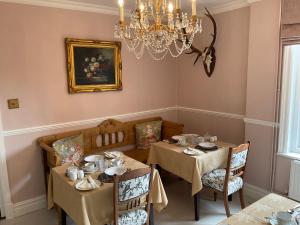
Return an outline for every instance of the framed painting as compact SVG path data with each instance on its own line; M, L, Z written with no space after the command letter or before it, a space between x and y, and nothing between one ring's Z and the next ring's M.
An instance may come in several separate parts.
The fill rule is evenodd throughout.
M68 80L69 93L91 92L108 91L122 90L122 73L121 50L121 43L119 42L102 41L75 39L68 38L64 41L66 42L67 56Z

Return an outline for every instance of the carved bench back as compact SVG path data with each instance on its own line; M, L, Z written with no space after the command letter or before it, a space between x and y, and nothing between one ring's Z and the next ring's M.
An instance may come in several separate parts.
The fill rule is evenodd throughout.
M134 145L136 142L135 125L138 124L152 121L161 120L163 119L160 117L152 117L154 118L150 118L132 121L124 122L122 122L112 119L105 120L105 121L98 125L99 130L99 134L95 137L93 142L95 145L94 144L94 149L103 150L130 145Z

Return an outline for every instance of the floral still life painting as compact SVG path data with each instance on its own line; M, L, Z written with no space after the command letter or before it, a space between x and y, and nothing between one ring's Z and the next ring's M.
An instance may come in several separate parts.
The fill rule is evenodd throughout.
M73 39L68 38L66 41L67 55L68 71L69 93L90 92L121 90L122 90L122 84L121 75L122 71L121 54L121 43L119 42L85 40Z

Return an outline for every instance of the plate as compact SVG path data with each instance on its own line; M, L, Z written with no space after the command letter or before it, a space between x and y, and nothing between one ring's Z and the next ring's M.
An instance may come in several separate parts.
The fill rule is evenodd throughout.
M83 159L87 162L95 162L99 160L103 160L104 159L102 155L91 155L86 157Z
M120 166L121 167L113 167L107 168L104 172L105 174L111 176L118 175L122 175L128 170L124 167Z
M184 154L192 156L199 155L201 152L199 150L191 148L188 148L183 150Z
M91 183L90 183L85 179L83 180L78 182L75 186L76 189L80 191L88 191L96 189L92 187ZM100 186L101 183L97 180L93 180Z
M269 224L274 225L278 225L278 221L275 219L270 219L269 222ZM296 225L298 224L294 221L290 221L292 222L288 225Z
M199 143L199 146L204 149L211 149L216 147L216 144L214 143L206 142L202 142L204 143Z
M180 135L175 135L177 136L172 136L172 139L178 141L182 139L184 137Z
M278 221L277 220L276 215L273 215L269 217L266 217L268 224L273 225L278 225ZM297 221L296 223L295 218L292 218L292 219L289 225L297 225Z
M119 158L122 156L122 152L116 151L111 151L107 152L104 152L105 157L110 159Z
M180 136L189 137L199 137L199 135L197 134L183 134Z

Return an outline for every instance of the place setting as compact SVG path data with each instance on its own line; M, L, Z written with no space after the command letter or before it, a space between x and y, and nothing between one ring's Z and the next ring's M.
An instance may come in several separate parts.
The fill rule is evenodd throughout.
M276 213L272 213L272 215L268 217L265 217L265 218L269 224L274 225L300 225L300 205L297 206L287 211L280 211Z
M217 144L216 145L217 140L217 136L211 136L207 134L203 137L199 135L195 134L184 134L180 135L177 135L172 137L167 143L171 144L175 144L180 147L185 147L187 148L183 149L183 153L187 155L194 156L200 155L200 154L218 150L219 148Z
M112 151L110 152L104 152L103 155L90 155L85 157L84 161L82 166L78 165L73 165L67 168L66 175L71 181L75 183L75 188L80 191L90 191L101 187L105 183L113 183L113 175L122 175L129 170L124 166L125 162L123 158L122 159L123 154L122 152Z

